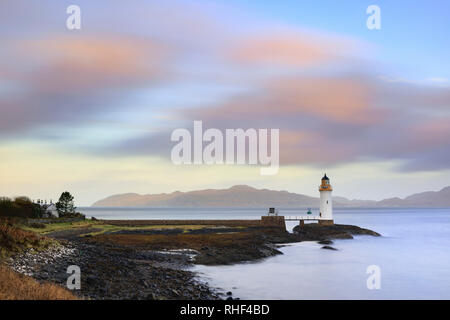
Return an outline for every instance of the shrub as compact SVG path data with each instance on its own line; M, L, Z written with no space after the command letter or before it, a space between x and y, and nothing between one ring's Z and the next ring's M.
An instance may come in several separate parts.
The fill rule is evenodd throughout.
M5 197L0 197L0 217L10 217L33 218L38 218L42 217L44 213L44 209L38 204L33 203L29 198L25 197L18 197L13 200L9 198Z
M39 249L47 247L52 243L52 240L44 236L39 235L33 232L23 230L16 226L13 219L0 219L0 257L9 255L13 253L18 252L26 248L32 248Z
M29 223L26 225L32 228L35 228L42 229L46 227L47 226L43 223L36 222L33 222Z

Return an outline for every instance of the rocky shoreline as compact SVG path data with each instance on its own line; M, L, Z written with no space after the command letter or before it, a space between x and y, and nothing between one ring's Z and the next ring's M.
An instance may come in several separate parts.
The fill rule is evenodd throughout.
M351 239L353 234L379 236L376 232L354 226L341 225L321 226L307 224L303 227L295 227L292 234L277 228L207 228L183 231L176 228L149 230L122 230L94 236L89 234L98 230L94 227L70 229L54 232L47 235L58 240L59 244L42 251L27 250L10 258L8 262L9 266L16 271L30 276L40 281L49 281L65 287L68 276L67 269L71 264L81 268L81 289L73 291L78 296L89 299L169 299L190 300L231 299L231 292L226 293L210 287L202 281L198 281L197 275L188 269L192 264L221 265L261 259L281 253L278 249L281 244L305 241L317 241L326 245L323 249L335 249L327 245L332 243L331 239Z
M177 253L173 252L157 252L132 250L114 245L95 244L71 240L73 241L62 241L60 245L53 247L41 252L35 252L29 250L13 257L8 261L8 265L15 271L32 277L40 281L50 281L65 287L69 276L66 269L71 265L79 266L81 270L81 289L72 291L78 296L89 299L147 299L154 300L177 299L220 299L221 295L202 283L195 280L196 275L186 269L190 258L190 252Z

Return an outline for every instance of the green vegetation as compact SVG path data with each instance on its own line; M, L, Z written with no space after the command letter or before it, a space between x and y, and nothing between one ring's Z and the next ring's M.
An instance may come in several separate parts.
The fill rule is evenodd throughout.
M69 222L42 224L34 225L36 224L30 224L21 226L22 229L42 234L79 228L86 229L85 237L86 235L93 236L103 234L109 232L115 232L125 230L151 230L174 229L181 229L185 232L196 229L209 228L213 228L218 226L198 225L153 225L131 226L112 225L98 220L82 220L84 221Z
M61 195L58 202L56 204L57 211L60 218L70 218L79 217L83 217L85 216L80 213L76 212L76 208L74 204L74 198L68 191L64 191Z
M100 224L101 222L89 220L81 220L83 221L65 222L59 222L40 224L33 224L35 223L21 225L20 227L24 230L35 232L41 234L46 234L52 232L65 230L75 228L88 228L97 224ZM53 219L56 221L58 219Z
M29 198L25 197L18 197L13 200L9 198L5 197L0 197L0 217L8 217L31 218L40 218L44 216L45 210L38 204L33 203Z
M7 197L0 197L0 217L36 218L42 218L47 216L46 212L47 204L43 204L43 202L38 200L38 203L34 203L27 197L22 196L14 199L11 199ZM61 194L59 201L55 204L60 218L84 218L84 215L75 211L74 200L73 196L67 191Z

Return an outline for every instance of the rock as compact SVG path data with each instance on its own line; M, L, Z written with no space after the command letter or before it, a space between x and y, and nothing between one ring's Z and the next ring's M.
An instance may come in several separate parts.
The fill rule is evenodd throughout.
M156 294L154 293L149 293L151 294L147 295L147 300L158 300L158 298Z
M232 300L234 299L230 296L229 298L228 296L226 300Z
M322 241L318 241L318 244L328 245L333 243L333 241L329 240L320 240Z
M381 236L378 233L368 229L361 228L357 226L336 224L332 225L321 225L314 223L309 224L305 224L301 229L299 226L294 227L293 231L295 235L299 237L301 241L309 241L314 240L318 241L332 239L351 239L354 237L351 235L362 235Z
M93 284L97 279L97 277L92 275L88 275L86 278L87 285L88 284Z
M336 250L336 251L339 250L335 248L327 245L325 247L324 245L321 249Z
M230 292L229 290L226 294L226 295L231 296L232 294L231 290Z

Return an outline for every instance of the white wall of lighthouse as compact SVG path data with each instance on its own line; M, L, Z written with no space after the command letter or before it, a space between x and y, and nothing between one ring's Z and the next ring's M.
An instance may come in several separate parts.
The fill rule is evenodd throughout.
M332 198L332 191L320 191L320 207L321 219L326 220L333 220Z
M320 219L323 220L333 220L332 196L332 188L329 179L325 174L321 182L322 182L319 188L320 196Z

